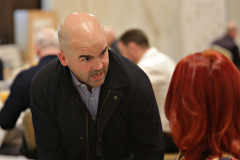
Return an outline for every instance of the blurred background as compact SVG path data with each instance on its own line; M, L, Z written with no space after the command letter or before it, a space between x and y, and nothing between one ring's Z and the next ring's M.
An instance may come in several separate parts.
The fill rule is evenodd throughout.
M119 35L127 29L135 27L142 29L148 36L152 45L156 46L161 51L171 56L176 61L177 61L187 54L207 48L214 39L221 36L225 30L225 25L227 21L232 20L236 21L239 25L240 19L238 15L240 15L240 0L166 0L96 0L19 0L0 0L0 30L1 44L16 44L18 47L22 47L24 42L26 43L30 30L25 28L29 27L29 19L20 15L16 15L17 10L22 9L39 9L45 11L53 11L56 15L56 22L52 22L39 18L35 24L39 26L46 25L55 25L49 23L56 23L56 25L66 16L74 11L85 11L93 14L105 25L112 26L116 31L117 35ZM21 57L23 57L23 52L26 48L21 48ZM19 24L19 20L24 24Z
M12 80L19 71L27 66L36 64L38 60L36 57L33 42L34 34L41 28L47 26L57 29L58 25L63 18L75 11L83 11L93 14L101 21L104 26L111 26L114 30L117 38L128 29L135 28L141 29L147 34L151 46L154 46L177 62L186 55L209 48L211 43L217 38L222 37L225 33L226 27L226 23L231 20L235 21L239 26L240 22L240 0L149 0L67 0L0 0L0 59L3 64L3 75L0 82L0 90L6 90ZM240 36L238 36L236 42L239 46L240 40Z
M94 14L100 20L104 26L111 26L115 31L117 38L128 29L135 28L143 30L147 35L152 46L154 46L177 62L186 55L209 48L211 43L216 39L224 35L226 27L226 23L231 20L235 21L238 24L240 24L240 0L150 0L67 0L0 0L0 58L3 63L3 74L4 83L10 84L16 72L25 66L35 64L37 60L33 46L33 38L36 31L45 26L48 26L56 28L62 19L74 11L82 11ZM235 43L240 44L240 36L238 36ZM0 87L5 85L0 84Z
M62 19L74 11L81 11L90 13L94 15L101 21L104 26L111 26L115 31L117 38L129 29L136 28L143 30L148 37L151 46L154 46L162 52L169 56L176 62L187 55L193 53L204 50L210 47L211 43L216 39L223 36L226 31L226 25L228 21L234 21L240 26L240 0L0 0L0 68L2 63L3 77L0 76L0 109L9 93L9 87L19 71L30 66L37 64L38 60L33 46L33 38L35 33L44 26L52 27L56 29ZM0 148L6 138L7 132L0 129ZM239 47L240 44L240 36L238 36L236 42Z

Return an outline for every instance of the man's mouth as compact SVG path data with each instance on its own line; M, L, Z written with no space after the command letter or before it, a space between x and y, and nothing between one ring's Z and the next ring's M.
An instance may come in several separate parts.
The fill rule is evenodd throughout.
M94 79L98 79L102 78L103 74L103 72L98 72L100 73L96 73L91 75Z
M100 73L98 73L91 76L96 77L100 75Z

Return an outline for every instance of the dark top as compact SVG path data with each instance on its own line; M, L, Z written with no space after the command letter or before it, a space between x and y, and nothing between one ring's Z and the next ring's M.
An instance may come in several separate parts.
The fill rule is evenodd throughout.
M47 56L42 58L37 66L35 66L21 72L17 75L10 88L10 94L3 107L1 111L0 112L0 126L4 129L10 129L14 127L17 120L22 111L30 107L30 88L31 82L36 73L45 65L57 57L58 56L54 56L50 55L52 56Z
M214 45L218 45L228 50L232 53L233 58L233 62L240 71L240 64L239 49L235 42L234 43L234 39L227 35L226 35L221 38L213 42Z
M135 64L121 55L109 50L109 66L107 75L104 83L101 87L96 122L92 117L73 84L69 68L62 66L58 59L53 61L39 71L32 82L31 91L31 107L39 160L96 160L96 149L98 144L103 160L163 160L164 148L163 136L158 108L152 87L149 79L145 73Z

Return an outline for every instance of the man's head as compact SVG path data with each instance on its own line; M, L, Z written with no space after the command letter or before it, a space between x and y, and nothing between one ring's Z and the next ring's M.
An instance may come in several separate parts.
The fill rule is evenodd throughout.
M228 35L234 39L238 38L237 37L238 29L237 25L234 21L230 21L229 23L228 21L227 28L227 32L226 30L227 34Z
M68 16L63 20L59 26L58 30L58 34L61 50L58 55L59 58L63 66L68 66L72 72L80 82L86 84L90 90L93 87L101 86L104 82L108 69L109 62L108 51L105 33L103 28L100 22L92 15L87 13L81 12L74 12Z
M114 28L113 28L110 26L105 26L104 29L106 34L106 38L108 46L111 46L112 44L116 39L116 34Z
M48 27L43 27L45 28L40 29L36 34L34 38L34 46L37 54L39 58L41 58L50 55L57 55L57 54L59 51L59 46L58 42L57 31L55 29Z
M132 29L125 32L120 38L118 44L119 50L122 55L128 58L134 62L137 63L138 61L149 47L149 45L147 37L141 30L136 29Z

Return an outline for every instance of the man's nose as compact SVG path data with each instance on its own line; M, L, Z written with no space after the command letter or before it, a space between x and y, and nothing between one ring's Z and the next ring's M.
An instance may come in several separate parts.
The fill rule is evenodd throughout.
M94 63L93 68L95 70L101 70L103 66L103 64L101 60L102 59L96 59Z

